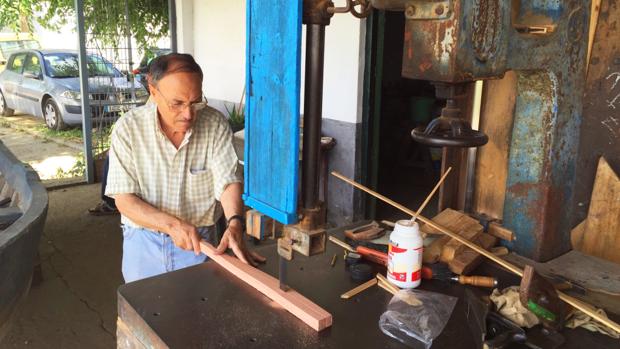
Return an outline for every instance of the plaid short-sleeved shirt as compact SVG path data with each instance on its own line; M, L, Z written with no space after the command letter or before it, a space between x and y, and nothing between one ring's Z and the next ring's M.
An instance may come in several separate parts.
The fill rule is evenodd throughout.
M238 159L233 149L231 129L225 117L215 109L208 107L199 111L194 125L177 149L162 131L157 113L156 105L150 103L144 106L133 109L120 118L112 133L106 195L111 196L118 194L134 194L151 205L196 226L212 226L222 213L220 206L216 204L228 184L242 181L236 173ZM121 223L138 227L140 226L123 215Z

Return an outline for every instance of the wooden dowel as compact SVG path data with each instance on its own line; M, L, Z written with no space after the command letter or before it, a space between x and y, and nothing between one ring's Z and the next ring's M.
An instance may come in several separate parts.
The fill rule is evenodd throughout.
M356 252L356 250L350 245L338 239L333 236L329 236L329 240L333 243L334 243L351 252Z
M440 179L429 195L427 196L425 200L420 206L411 220L411 222L414 222L418 217L429 202L435 193L440 187L443 183L447 176L451 171L453 167L449 167L442 177Z
M444 227L420 215L419 220L456 240L484 256L517 275L523 277L523 270L486 250L468 240L463 238ZM582 311L594 319L614 330L620 333L620 325L613 321L597 313L595 309L590 305L580 301L560 291L557 291L559 298L574 307ZM414 217L415 212L376 192L336 172L330 173L340 179L365 192L375 197Z
M352 289L341 295L341 298L346 299L348 299L371 287L377 284L377 280L378 279L374 278Z

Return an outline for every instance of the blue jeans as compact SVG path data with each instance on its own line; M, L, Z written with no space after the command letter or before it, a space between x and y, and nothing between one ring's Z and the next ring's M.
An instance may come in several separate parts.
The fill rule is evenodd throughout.
M169 235L142 228L134 227L122 225L123 235L123 245L122 272L126 283L132 282L138 280L203 263L207 260L207 256L201 253L197 257L193 251L187 251L175 246ZM214 226L197 228L202 238L212 243L215 236L215 230Z

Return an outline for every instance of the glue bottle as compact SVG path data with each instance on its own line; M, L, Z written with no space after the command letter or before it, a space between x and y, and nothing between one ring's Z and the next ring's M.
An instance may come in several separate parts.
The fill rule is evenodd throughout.
M423 251L423 240L420 233L418 223L407 220L401 220L396 223L394 230L390 236L388 256L388 268L387 277L390 282L401 288L414 288L420 285L421 281L421 274Z

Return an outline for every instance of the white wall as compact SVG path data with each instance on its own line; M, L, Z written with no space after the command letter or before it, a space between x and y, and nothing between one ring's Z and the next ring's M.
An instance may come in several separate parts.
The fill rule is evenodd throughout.
M360 123L362 116L361 107L363 91L364 49L365 23L349 14L336 14L332 19L331 23L326 30L325 58L324 99L323 112L324 118L328 118L351 123Z
M193 27L194 35L194 56L203 69L205 76L203 88L207 98L239 102L245 82L245 34L246 28L245 0L194 0L194 23ZM178 31L182 28L179 24Z
M42 28L36 21L33 21L34 26L33 30L40 43L42 48L47 49L55 49L78 50L78 36L75 30L75 23L71 23L64 26L57 32L52 31Z
M187 48L186 52L192 53L205 72L204 91L208 98L230 101L238 103L245 83L245 63L246 11L245 0L177 0L177 28L180 48ZM363 80L365 23L349 14L336 14L326 30L326 41L323 116L327 118L352 123L360 123L362 118L361 105ZM193 11L192 25L185 13ZM301 95L303 101L303 66L302 69L302 90ZM188 42L193 34L193 46Z
M177 33L177 48L180 53L186 53L194 55L194 40L193 36L194 24L194 1L182 1L176 1L176 5Z

